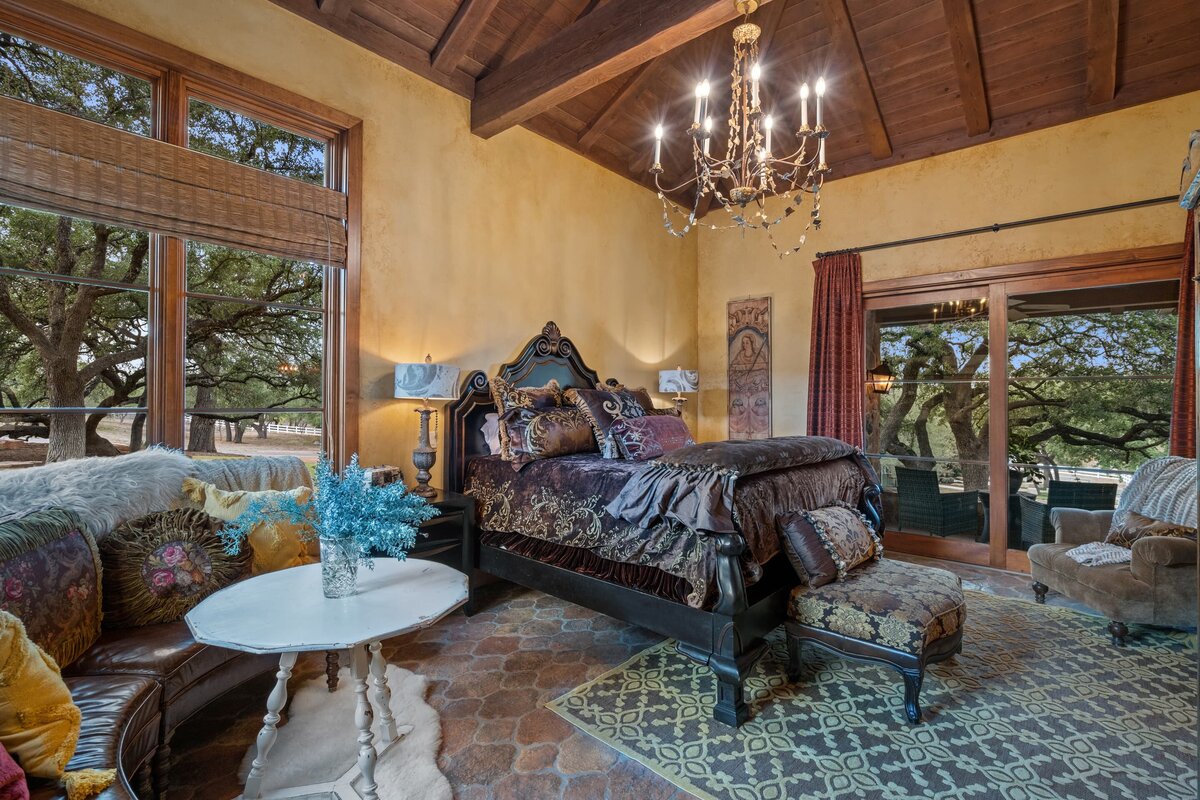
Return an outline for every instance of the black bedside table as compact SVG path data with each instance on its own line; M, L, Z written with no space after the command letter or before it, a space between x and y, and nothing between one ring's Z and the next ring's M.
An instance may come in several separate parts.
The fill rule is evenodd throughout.
M461 571L468 576L468 599L463 611L469 616L475 613L474 603L475 575L476 571L475 504L473 498L458 493L439 490L436 495L426 500L441 512L439 516L421 525L420 529L423 536L418 536L416 543L409 553L410 557L432 560L445 564Z

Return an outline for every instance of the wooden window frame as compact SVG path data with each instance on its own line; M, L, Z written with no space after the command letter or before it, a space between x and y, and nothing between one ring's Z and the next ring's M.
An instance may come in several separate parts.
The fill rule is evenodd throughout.
M185 148L188 144L189 101L193 98L222 106L288 130L328 142L326 185L348 195L346 267L324 267L325 352L323 370L324 450L336 464L345 464L358 447L359 304L361 257L363 123L360 119L58 0L6 0L0 7L0 28L43 45L150 82L152 89L152 137ZM184 399L186 351L186 256L184 239L152 233L149 284L149 324L146 441L179 448L184 446Z
M864 315L874 311L941 301L954 294L964 299L984 296L988 298L989 343L1002 342L1004 347L989 347L989 475L1007 474L1008 415L1008 329L1007 310L1009 297L1013 295L1179 279L1183 247L1181 243L1117 251L867 282L863 285ZM1030 567L1026 552L1007 549L1008 503L994 503L989 516L989 545L890 531L885 532L885 545L898 551L1029 573ZM867 329L864 341L869 364L873 332Z

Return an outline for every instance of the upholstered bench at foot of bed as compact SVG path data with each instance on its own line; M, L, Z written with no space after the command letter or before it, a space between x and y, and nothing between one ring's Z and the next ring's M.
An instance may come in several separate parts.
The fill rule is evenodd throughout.
M905 709L910 722L921 721L919 695L926 666L959 654L966 609L960 578L947 571L886 559L854 568L845 579L814 588L804 584L793 591L789 605L789 620L786 625L789 653L789 680L798 681L802 667L802 645L807 642L847 658L888 665L903 674L905 685Z

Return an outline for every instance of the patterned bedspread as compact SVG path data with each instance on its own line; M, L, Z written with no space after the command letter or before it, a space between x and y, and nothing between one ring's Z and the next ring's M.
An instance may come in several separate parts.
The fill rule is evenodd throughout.
M469 464L465 491L476 499L481 530L515 533L554 544L585 549L609 561L654 567L687 581L692 589L687 599L689 606L708 609L715 600L716 549L714 539L670 520L645 529L614 518L605 509L632 477L651 467L651 462L606 460L596 453L537 460L518 473L498 457L478 457ZM759 581L763 566L780 551L774 516L788 510L816 508L838 502L858 503L865 484L873 478L864 462L853 456L739 478L734 493L735 516L748 547L742 559L747 585Z

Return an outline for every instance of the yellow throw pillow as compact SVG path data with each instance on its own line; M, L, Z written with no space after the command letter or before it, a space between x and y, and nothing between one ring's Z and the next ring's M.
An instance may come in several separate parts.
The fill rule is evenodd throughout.
M252 554L252 574L256 575L319 561L319 543L314 540L306 541L302 537L308 527L285 519L275 522L264 522L255 527L248 538ZM237 519L256 501L267 501L289 496L302 505L312 498L312 488L302 487L286 491L269 491L257 492L239 491L227 492L207 483L188 477L183 484L183 493L207 514L222 521L231 522Z
M81 728L81 716L54 660L29 639L21 621L10 613L0 611L0 742L29 776L60 779L75 750Z

